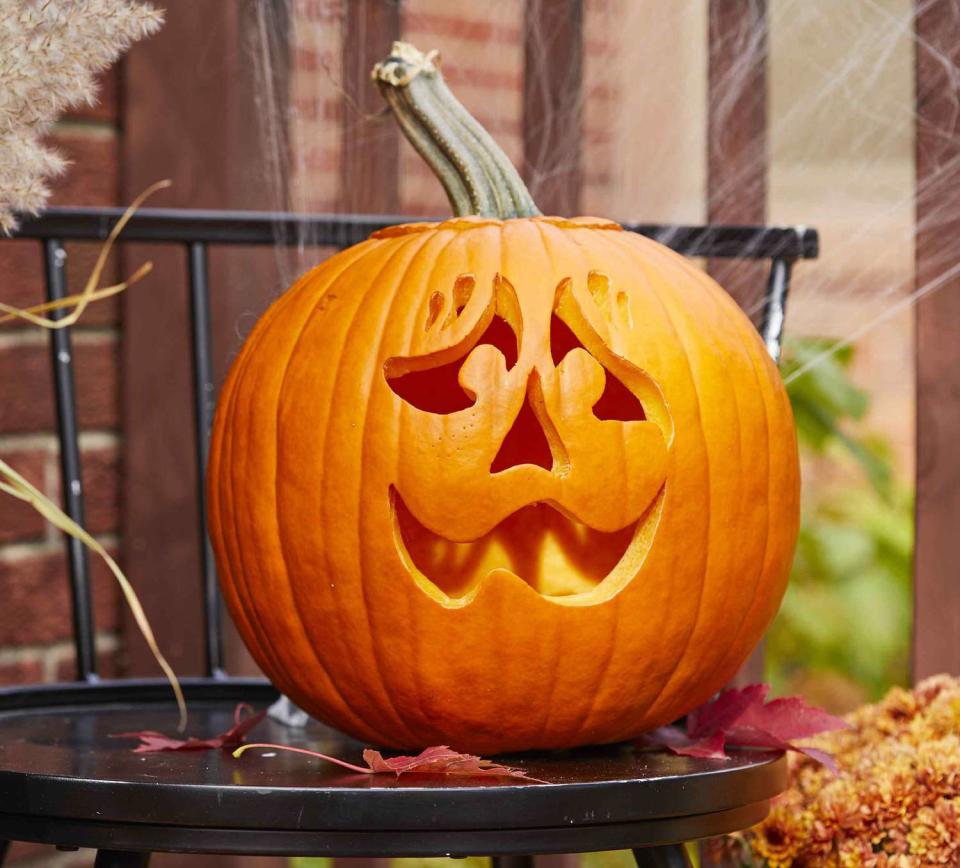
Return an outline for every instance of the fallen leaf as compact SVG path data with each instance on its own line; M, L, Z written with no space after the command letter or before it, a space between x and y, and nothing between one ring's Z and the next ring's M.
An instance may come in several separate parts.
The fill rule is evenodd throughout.
M721 732L708 737L697 739L691 739L680 727L670 726L664 726L645 734L637 741L641 747L666 748L677 755L711 759L728 759L724 748L725 740Z
M201 739L190 737L184 740L172 738L156 731L143 731L112 734L110 738L134 738L140 740L140 744L132 750L138 753L147 753L169 751L188 751L230 749L235 749L241 745L246 735L261 722L266 714L266 710L249 714L245 717L241 716L244 711L253 712L253 708L248 704L242 703L236 706L234 717L234 724L229 730L213 738Z
M740 688L734 688L723 691L715 698L689 713L686 718L687 735L694 739L726 730L754 705L763 703L769 690L769 684L753 684Z
M303 748L264 743L244 745L233 752L233 757L239 757L248 750L256 748L294 752L320 759L358 773L370 775L387 773L396 775L423 774L474 777L478 776L519 779L530 782L547 783L530 777L523 770L498 764L473 755L458 753L445 746L429 747L416 756L399 756L385 759L379 751L368 749L363 750L363 757L366 767L351 763L338 758Z
M836 772L833 756L824 751L796 744L794 740L848 727L844 721L807 703L801 697L787 697L765 702L770 685L755 684L723 691L715 698L687 715L685 731L677 726L662 727L644 735L638 741L639 746L664 748L676 754L701 758L727 759L726 745L799 751Z
M808 737L819 733L849 727L844 721L820 709L808 704L800 697L785 697L772 700L764 705L762 701L751 703L735 721L736 728L749 728L766 732L775 737L787 740Z

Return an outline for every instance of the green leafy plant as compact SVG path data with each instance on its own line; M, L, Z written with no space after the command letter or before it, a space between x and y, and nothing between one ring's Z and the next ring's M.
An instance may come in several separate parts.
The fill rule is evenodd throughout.
M801 529L791 582L780 613L769 634L767 648L767 676L779 691L790 692L800 680L835 677L852 683L851 700L880 697L891 684L906 684L911 608L910 566L913 538L912 493L895 477L890 446L886 440L856 430L870 408L870 396L851 381L852 346L826 357L788 385L805 467L817 466L822 478L805 493ZM789 343L783 372L787 375L824 351L827 341L802 338Z

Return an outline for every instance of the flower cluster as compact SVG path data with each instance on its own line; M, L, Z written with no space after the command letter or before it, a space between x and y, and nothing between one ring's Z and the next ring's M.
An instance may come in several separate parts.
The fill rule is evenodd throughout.
M840 772L836 775L804 756L791 757L791 788L776 802L768 818L743 836L755 864L776 868L798 868L802 866L836 866L840 868L908 868L931 865L960 865L960 680L942 675L927 679L911 691L895 687L880 704L865 706L846 717L852 728L818 736L812 743L834 755ZM751 861L743 851L743 861Z
M162 14L147 4L117 0L25 0L0 4L0 232L9 232L16 226L14 211L34 213L45 204L48 194L45 178L62 171L63 161L55 152L42 145L40 139L66 107L94 101L96 89L94 73L111 65L133 42L156 31L162 22Z

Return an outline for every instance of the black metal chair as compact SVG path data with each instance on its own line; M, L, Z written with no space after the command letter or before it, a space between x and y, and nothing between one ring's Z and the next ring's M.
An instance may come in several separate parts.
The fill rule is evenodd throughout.
M639 866L687 866L683 842L743 829L761 820L787 781L786 762L780 753L740 751L728 762L689 759L613 745L510 759L547 784L479 779L362 777L330 767L320 769L291 755L233 759L227 751L140 755L109 735L135 728L174 732L177 719L168 684L160 680L101 681L96 677L88 554L78 541L67 538L78 681L74 683L0 688L0 864L10 840L98 849L97 866L142 866L153 852L370 856L489 855L518 865L532 855L633 848ZM314 244L344 247L401 218L159 210L143 210L131 220L121 239L187 245L189 266L197 460L202 479L212 412L207 263L208 245ZM769 351L777 359L792 265L817 256L817 232L804 228L629 225L629 229L655 238L685 255L771 260L761 331ZM195 729L212 735L228 728L238 701L264 706L278 698L275 689L264 680L234 678L224 675L220 607L200 489L207 676L183 682ZM43 242L48 298L65 297L63 241L105 239L121 209L52 209L41 218L26 222L18 236ZM70 331L51 332L65 510L81 524L84 516ZM267 720L257 739L310 747L356 761L361 745L319 724L295 730Z

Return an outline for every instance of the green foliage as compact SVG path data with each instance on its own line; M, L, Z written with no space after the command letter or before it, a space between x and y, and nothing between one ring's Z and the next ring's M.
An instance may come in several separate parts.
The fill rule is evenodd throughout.
M469 857L456 859L443 857L421 857L417 858L399 858L391 860L391 868L491 868L491 860L487 857Z
M785 379L794 371L809 364L813 365L789 384L788 389L795 416L801 446L818 455L837 454L842 461L844 454L859 465L876 491L883 496L890 496L893 477L888 445L882 439L852 436L845 431L844 422L861 421L869 409L870 397L850 380L848 370L853 357L853 346L848 346L827 354L832 342L809 338L789 341L783 368Z
M828 342L808 339L791 342L784 366L785 376L814 359L819 361L788 385L804 462L816 456L821 463L830 462L842 482L830 482L805 493L799 542L791 582L782 609L768 635L767 656L768 678L782 691L800 674L833 673L855 680L871 698L879 697L892 684L906 682L911 620L910 574L913 527L912 496L895 480L889 446L884 440L850 431L869 409L869 396L851 381L848 370L853 356L851 348L820 358Z

